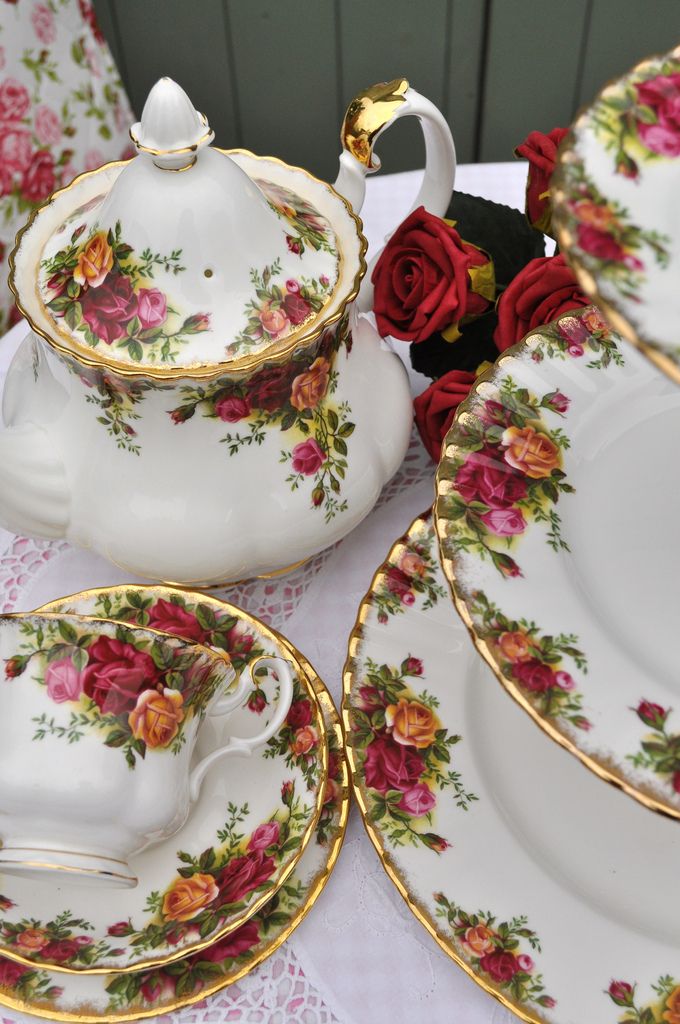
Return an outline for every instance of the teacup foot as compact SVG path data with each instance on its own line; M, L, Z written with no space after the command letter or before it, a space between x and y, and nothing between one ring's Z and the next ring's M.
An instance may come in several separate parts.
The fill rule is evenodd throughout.
M0 849L0 872L34 879L39 881L54 880L56 875L60 875L59 884L76 883L80 886L85 885L114 888L131 888L137 886L138 880L125 861L89 853L25 846L5 846Z

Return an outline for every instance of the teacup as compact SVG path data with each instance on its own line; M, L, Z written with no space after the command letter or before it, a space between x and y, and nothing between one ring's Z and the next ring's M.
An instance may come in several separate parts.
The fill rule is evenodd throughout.
M289 664L280 658L261 658L242 674L233 692L225 692L236 680L236 673L225 653L151 629L94 617L57 613L0 615L0 663L4 665L4 679L0 680L0 837L0 870L39 877L54 871L83 882L131 887L137 880L127 860L150 844L170 837L185 822L208 768L228 756L248 756L279 730L292 702L293 686ZM263 661L271 666L279 681L279 704L263 731L249 738L232 737L196 765L190 762L204 715L226 715L243 704Z

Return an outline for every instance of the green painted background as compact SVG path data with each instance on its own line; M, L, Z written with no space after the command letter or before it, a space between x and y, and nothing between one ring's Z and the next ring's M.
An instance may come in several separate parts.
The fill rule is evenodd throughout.
M531 130L566 125L605 81L651 53L660 52L680 43L680 0L94 0L97 12L138 115L151 84L165 73L178 80L207 115L221 147L241 146L303 165L324 178L335 178L341 121L348 102L361 89L377 81L403 76L441 108L452 127L460 161L511 159L513 149ZM422 166L423 152L417 127L405 119L377 147L387 172Z

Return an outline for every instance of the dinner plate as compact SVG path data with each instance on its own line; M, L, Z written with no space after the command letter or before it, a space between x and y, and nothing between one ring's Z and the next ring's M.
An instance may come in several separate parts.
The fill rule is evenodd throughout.
M295 657L315 691L324 717L329 750L329 771L322 812L314 831L314 835L288 880L267 903L235 931L199 952L191 954L172 964L120 975L62 974L38 966L28 967L0 957L0 1005L53 1020L76 1021L80 1024L132 1020L170 1012L205 999L238 981L276 951L302 921L322 892L338 857L346 829L349 807L349 785L346 763L342 753L342 733L339 719L328 691L307 660L281 636L281 653ZM221 602L211 598L202 598L219 613Z
M587 294L594 299L620 333L640 349L675 382L680 384L680 344L677 327L680 310L680 293L676 285L680 271L680 221L677 214L677 180L680 167L680 47L667 54L645 60L606 87L580 115L560 147L559 162L552 180L553 218L559 244Z
M680 992L677 874L680 834L676 822L649 812L585 771L539 733L500 688L468 642L462 622L448 600L426 594L406 582L422 579L423 565L436 559L436 539L428 516L419 518L393 547L360 606L345 668L343 716L354 789L366 827L385 868L415 914L447 954L485 989L527 1022L557 1024L679 1024ZM403 601L381 618L382 595L400 585Z
M172 837L129 859L139 883L132 890L93 889L80 882L37 884L25 878L2 875L0 903L0 953L28 966L49 967L56 972L127 972L173 961L207 946L240 927L271 898L290 875L311 838L323 805L327 758L323 718L314 690L295 659L285 652L294 669L294 699L286 721L277 734L241 764L232 763L210 771L186 824ZM161 587L120 587L86 592L43 606L42 611L66 610L148 625L150 620L170 632L223 649L239 647L236 665L279 652L281 640L276 633L233 606L197 595ZM274 703L279 684L272 672L255 670L258 686L245 706L227 717L205 720L198 738L197 754L199 758L223 745L229 735L253 735L260 731Z
M444 567L457 606L479 650L508 691L551 737L580 758L587 766L651 808L680 818L680 713L674 711L680 691L673 637L680 617L680 476L676 444L680 433L680 391L633 349L626 348L625 356L596 309L589 307L541 329L503 356L475 386L447 437L438 473L436 516Z

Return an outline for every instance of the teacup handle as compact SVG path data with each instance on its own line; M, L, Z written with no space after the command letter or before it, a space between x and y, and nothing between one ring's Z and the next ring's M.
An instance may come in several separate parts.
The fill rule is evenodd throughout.
M252 662L242 674L236 693L219 701L215 708L210 712L211 716L218 714L225 714L236 706L235 700L245 676L245 684L241 693L241 702L249 686L255 685L253 673L256 666L267 662L278 677L280 688L277 708L273 717L262 731L251 737L230 737L225 745L205 757L192 771L189 782L189 794L192 801L198 798L202 782L208 770L217 762L230 756L247 757L279 731L287 716L293 699L293 677L290 664L282 658L263 656ZM217 711L228 699L231 706L227 709Z
M443 216L450 202L455 180L456 158L454 142L448 123L436 106L411 87L406 79L396 79L390 82L376 84L355 97L348 107L341 130L343 151L340 157L340 171L334 185L335 189L348 199L356 213L360 213L365 197L365 180L367 175L380 169L380 160L372 153L375 143L384 130L401 117L414 116L419 119L426 145L426 165L420 189L409 213L420 206L436 216ZM369 269L360 288L359 308L366 311L372 304L373 292ZM371 267L379 254L371 254ZM396 223L386 237L386 241L398 225Z

